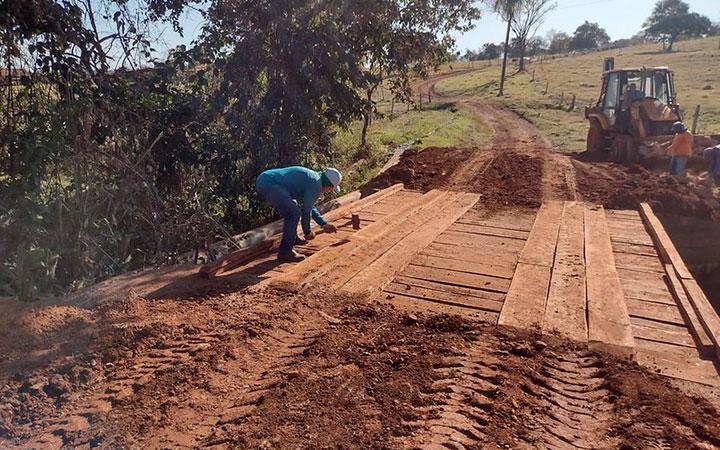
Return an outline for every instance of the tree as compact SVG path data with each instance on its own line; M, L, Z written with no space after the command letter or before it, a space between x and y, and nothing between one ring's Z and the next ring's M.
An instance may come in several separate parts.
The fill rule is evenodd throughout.
M657 2L651 15L644 24L646 36L663 43L663 48L668 52L672 52L673 45L680 36L697 37L709 32L712 26L710 19L696 13L690 13L688 4L681 0L661 0Z
M597 24L587 21L579 26L574 33L570 46L570 50L575 50L596 49L607 44L610 40L610 38L606 31Z
M504 96L504 85L506 73L507 58L509 50L511 26L513 19L519 8L522 0L493 0L493 8L496 13L500 15L507 24L506 36L504 45L500 84L498 96Z
M411 94L410 81L412 76L426 77L431 69L446 61L448 51L454 44L454 40L449 36L450 32L461 32L469 29L473 20L479 18L479 10L472 5L472 0L443 0L432 2L407 3L396 0L378 0L370 2L342 1L342 14L350 18L351 54L363 62L360 67L362 75L362 88L365 94L361 140L363 146L367 145L367 133L374 114L376 113L373 94L383 81L388 80L390 90L396 99L408 101Z
M502 46L492 43L487 43L483 45L480 55L482 59L497 59L502 53Z
M525 57L527 52L528 44L544 21L548 13L555 9L557 5L553 0L522 0L511 20L511 27L515 36L517 45L519 61L519 66L518 71L525 71Z
M549 43L548 52L551 54L567 53L569 51L572 37L567 34L563 32L553 33L549 38Z

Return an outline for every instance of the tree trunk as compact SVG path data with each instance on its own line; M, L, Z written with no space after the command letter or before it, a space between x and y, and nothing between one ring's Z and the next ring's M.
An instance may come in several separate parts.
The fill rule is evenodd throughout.
M521 42L520 45L520 54L519 67L518 72L521 72L525 71L525 61L524 61L526 50L526 42Z
M504 51L502 67L501 74L500 87L499 91L498 96L504 96L504 86L506 71L507 58L508 54L509 40L511 28L512 16L508 17L508 23L507 27L506 38L504 46Z
M671 36L668 40L667 53L671 53L673 49L673 45L675 41L676 37Z
M374 87L366 90L367 102L365 111L363 115L363 125L361 135L361 146L367 146L367 135L368 131L372 118L373 111L372 104L372 98Z

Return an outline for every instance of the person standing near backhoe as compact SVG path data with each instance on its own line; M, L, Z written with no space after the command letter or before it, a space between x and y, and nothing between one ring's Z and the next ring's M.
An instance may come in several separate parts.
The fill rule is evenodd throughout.
M256 181L256 188L259 194L276 209L283 219L283 233L278 255L278 260L290 262L300 262L306 257L292 249L297 242L297 226L300 221L306 241L315 238L310 226L311 217L326 233L333 233L337 231L335 226L326 222L314 205L322 193L327 193L333 190L338 190L343 176L337 169L329 168L322 172L318 172L304 167L295 166L283 168L266 170L259 175Z
M668 146L667 151L671 158L669 169L671 175L681 178L685 178L686 174L687 161L692 154L693 140L693 135L682 122L675 122L671 129L675 136L671 144Z

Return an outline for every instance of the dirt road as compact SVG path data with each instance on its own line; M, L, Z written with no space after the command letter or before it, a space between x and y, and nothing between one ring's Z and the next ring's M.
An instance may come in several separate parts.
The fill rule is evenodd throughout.
M530 158L539 158L542 164L542 200L578 200L580 196L575 179L575 171L569 156L553 151L552 143L544 137L535 126L515 113L495 103L482 101L469 97L449 97L440 95L435 89L436 84L448 78L465 74L468 70L446 73L422 82L415 86L416 91L437 101L452 101L464 106L474 113L493 130L494 137L491 146L475 149L451 176L446 187L458 190L467 190L468 183L480 177L498 154L524 155ZM519 158L519 165L526 163L527 159Z

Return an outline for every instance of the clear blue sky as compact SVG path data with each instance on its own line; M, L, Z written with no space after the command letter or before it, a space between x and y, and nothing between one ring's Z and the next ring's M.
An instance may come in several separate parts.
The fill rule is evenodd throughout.
M650 14L657 0L557 0L558 8L549 14L545 23L538 32L539 36L544 37L549 29L553 29L571 34L581 24L586 20L597 23L607 31L612 39L628 38L640 30L644 22ZM505 27L497 16L485 8L482 18L475 24L475 28L469 32L456 37L458 50L463 53L467 49L476 49L488 42L500 42L504 40ZM156 46L160 53L165 53L166 49L182 43L189 44L199 33L202 22L199 13L188 13L181 20L184 27L184 37L182 38L174 33L170 26L163 27L162 38L164 42ZM720 0L685 0L690 6L691 11L706 15L714 22L720 22Z
M557 9L549 13L546 22L538 31L538 36L545 37L548 30L553 29L571 34L580 25L586 20L597 23L606 29L612 40L631 37L640 30L644 22L650 14L657 0L557 0ZM467 49L476 49L488 42L500 42L504 40L506 27L496 15L485 9L483 16L475 25L474 29L460 36L456 36L458 50L463 53ZM690 6L690 10L707 16L714 22L720 21L720 0L685 0Z

